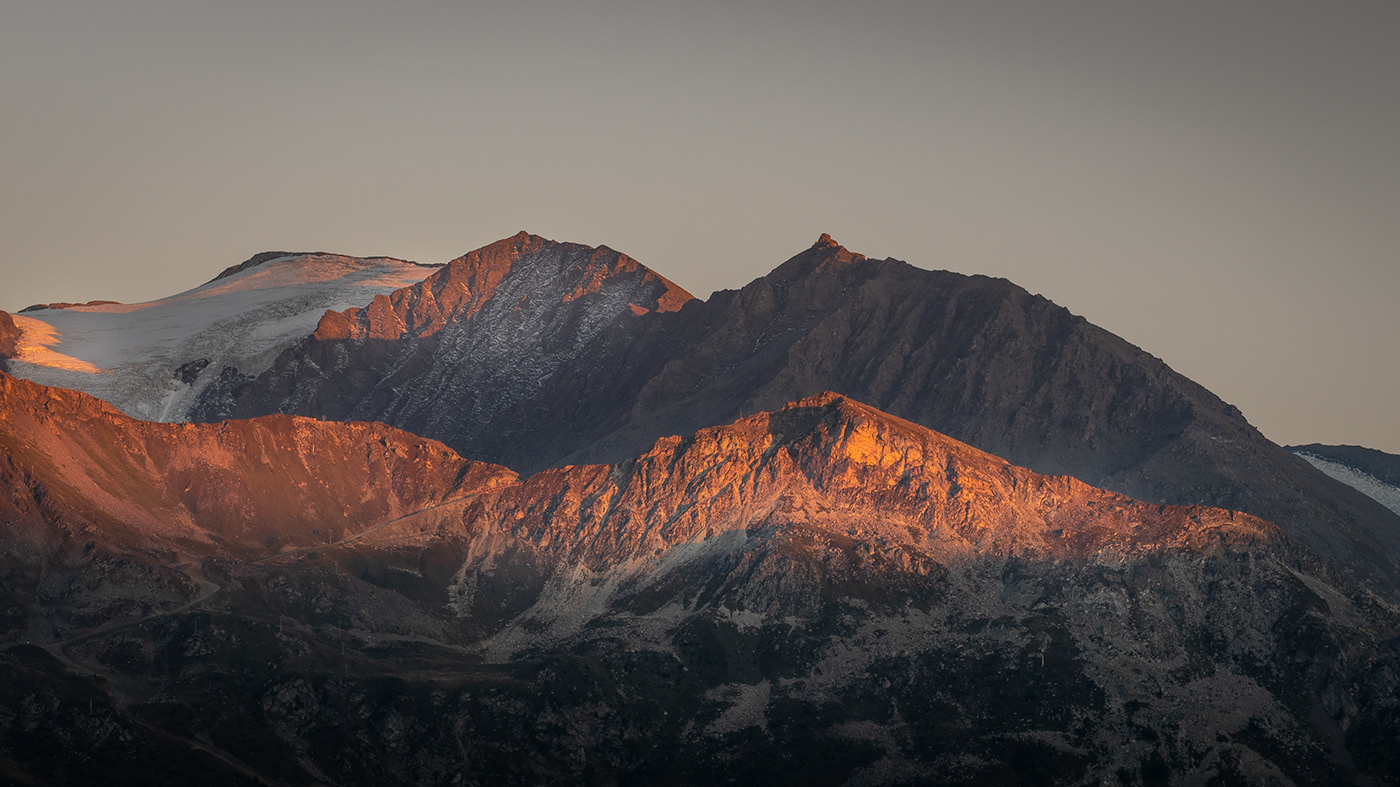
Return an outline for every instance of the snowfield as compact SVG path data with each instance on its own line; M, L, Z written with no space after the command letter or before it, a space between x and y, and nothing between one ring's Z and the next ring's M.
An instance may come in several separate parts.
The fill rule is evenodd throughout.
M1344 464L1301 451L1297 451L1299 456L1330 477L1349 485L1376 500L1394 512L1400 515L1400 488L1387 483L1371 475Z
M164 299L138 304L113 304L38 310L12 316L23 334L10 369L15 376L46 385L77 389L104 399L131 416L147 420L183 422L198 393L230 366L249 376L265 370L284 349L313 332L324 312L366 305L376 296L420 282L439 268L388 258L356 258L323 253L278 258Z

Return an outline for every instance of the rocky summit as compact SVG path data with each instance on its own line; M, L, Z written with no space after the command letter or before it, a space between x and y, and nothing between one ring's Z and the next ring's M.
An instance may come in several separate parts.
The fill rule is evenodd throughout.
M603 335L635 333L645 315L675 311L693 296L619 252L551 241L522 233L456 259L420 283L374 299L367 307L325 313L312 334L280 355L272 367L255 377L227 369L220 384L207 389L191 417L206 420L279 412L343 419L377 420L442 440L474 457L491 454L468 448L486 441L510 441L526 431L549 427L544 423L528 423L521 411L522 403L543 407L537 396L561 371L587 368L591 349Z
M52 304L0 319L0 659L0 782L22 784L529 785L1400 784L1400 514L1391 508L1393 458L1353 447L1273 445L1225 402L1135 346L1006 281L868 259L825 236L763 277L701 301L623 253L520 233L436 267L383 257L264 252L185 293L145 304Z

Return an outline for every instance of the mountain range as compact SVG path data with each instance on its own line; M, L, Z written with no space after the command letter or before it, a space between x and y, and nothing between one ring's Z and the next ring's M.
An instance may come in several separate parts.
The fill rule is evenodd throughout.
M195 291L148 304L61 305L0 317L0 355L11 375L0 375L1 681L0 773L19 783L137 782L161 771L218 783L1231 783L1388 783L1397 780L1400 721L1400 515L1349 485L1263 437L1234 409L1139 348L1008 282L862 258L825 236L766 276L701 301L623 253L518 234L435 268L389 259L270 253L256 256Z
M1037 471L1074 476L1089 483L1153 502L1210 504L1259 514L1382 588L1400 588L1400 517L1363 494L1326 476L1260 435L1237 410L1147 353L1005 280L924 270L893 260L873 261L847 251L828 236L739 291L723 291L702 302L616 251L551 242L522 233L454 261L421 282L359 308L323 316L314 333L285 350L256 376L225 368L189 415L199 421L277 413L384 422L444 442L464 454L527 472L568 462L617 461L664 435L683 434L827 390L837 391Z

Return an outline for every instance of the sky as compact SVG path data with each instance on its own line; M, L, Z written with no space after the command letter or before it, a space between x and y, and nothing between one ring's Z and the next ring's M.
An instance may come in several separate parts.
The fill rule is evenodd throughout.
M759 277L827 232L853 251L930 268L1005 277L1126 338L1217 393L1277 443L1354 443L1400 454L1400 46L1400 3L1380 2L690 2L435 2L136 0L89 2L13 0L0 9L0 310L53 301L147 301L193 287L260 250L317 250L441 262L519 231L622 250L701 297Z

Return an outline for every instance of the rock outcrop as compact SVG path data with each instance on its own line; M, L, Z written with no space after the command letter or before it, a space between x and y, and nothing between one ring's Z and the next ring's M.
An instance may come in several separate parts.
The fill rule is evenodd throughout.
M480 445L536 440L536 432L557 424L558 414L539 413L541 391L557 387L554 378L590 367L594 348L602 336L640 339L647 315L674 311L693 298L688 293L624 255L609 249L559 243L523 233L458 258L419 284L373 300L370 306L325 314L311 337L284 352L270 369L251 381L236 379L209 391L193 416L201 421L275 412L380 421L469 450L465 455L481 457Z
M0 310L0 373L8 370L6 360L15 356L22 333L17 326L9 313Z

